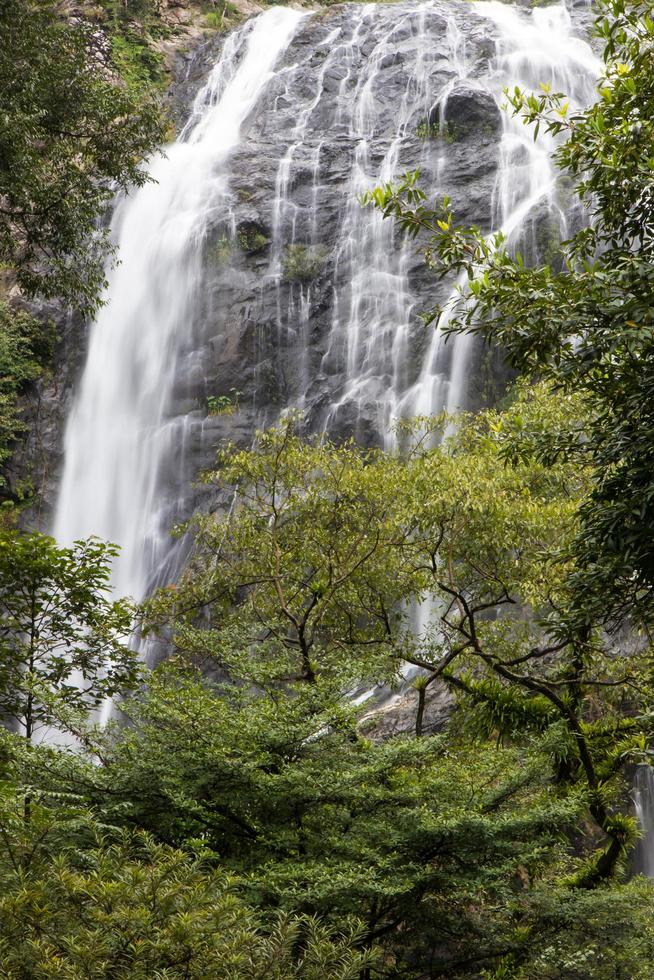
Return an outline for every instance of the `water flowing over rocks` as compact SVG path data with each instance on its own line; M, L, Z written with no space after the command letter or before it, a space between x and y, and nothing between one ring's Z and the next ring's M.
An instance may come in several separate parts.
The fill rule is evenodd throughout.
M444 343L440 329L425 328L420 312L448 301L455 282L438 283L425 269L415 244L403 241L392 224L358 203L361 192L418 167L431 202L450 195L459 220L490 230L500 228L528 255L541 254L543 240L563 237L578 219L577 206L558 191L546 135L537 140L500 110L504 85L549 83L581 103L591 100L597 64L588 45L574 37L569 14L562 5L525 11L497 2L432 2L337 6L313 15L276 7L245 24L218 45L207 44L189 64L181 93L197 89L197 77L214 61L179 140L151 165L157 182L118 202L111 227L121 265L111 272L106 305L88 331L88 355L81 379L70 362L47 397L69 415L53 531L63 541L94 533L118 542L124 550L116 572L116 588L137 598L175 576L184 557L184 543L170 541L169 528L203 503L193 478L212 463L216 446L227 438L251 446L255 431L294 405L304 411L307 429L392 447L394 417L475 406L495 398L502 383L501 351L484 352L466 337ZM52 475L63 450L51 431L46 452ZM54 505L55 479L44 482L46 505Z
M637 873L641 873L651 878L654 877L654 773L650 765L644 764L636 766L633 782L632 796L634 804L635 813L642 836L636 845L632 858L632 868Z

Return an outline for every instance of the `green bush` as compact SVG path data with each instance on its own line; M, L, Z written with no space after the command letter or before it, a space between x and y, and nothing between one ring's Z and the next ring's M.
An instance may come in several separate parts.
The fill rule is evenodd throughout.
M449 144L453 143L457 138L457 134L456 127L450 122L430 122L425 119L420 122L416 129L416 135L422 140L433 139L442 140Z
M128 29L123 33L116 34L111 38L112 50L112 57L114 64L129 88L134 91L153 87L162 89L165 85L165 75L162 55L151 48L144 37L140 36L134 31Z
M259 227L255 225L245 225L239 229L237 238L239 247L245 254L254 254L260 252L269 244L269 240Z
M207 396L207 408L210 415L227 414L231 414L239 408L239 398L242 393L235 388L231 388L229 394L225 394L217 396Z
M326 250L321 247L311 247L301 244L294 244L287 247L282 266L283 279L288 282L309 282L315 279L323 270L326 258Z

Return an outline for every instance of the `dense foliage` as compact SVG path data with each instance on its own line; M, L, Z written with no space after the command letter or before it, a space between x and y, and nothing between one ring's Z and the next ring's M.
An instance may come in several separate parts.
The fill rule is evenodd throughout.
M5 794L0 805L0 829L8 843L0 871L0 954L3 978L118 978L148 980L155 976L235 980L247 976L266 976L274 980L355 980L369 958L353 948L359 936L355 930L340 937L306 916L273 915L265 933L259 917L238 898L234 880L197 855L191 856L157 843L147 834L108 830L78 807L61 805L54 809L32 800L29 822L24 821L22 801Z
M135 656L126 645L134 613L127 601L113 601L109 595L110 567L117 550L97 540L76 543L72 548L58 548L53 540L43 535L5 531L0 536L0 708L4 718L10 720L28 740L41 734L44 727L57 724L58 714L62 709L89 709L136 684L138 672Z
M21 289L29 295L62 296L87 308L95 303L104 279L104 258L100 240L92 237L114 191L142 183L146 178L141 159L159 143L162 134L158 112L150 101L139 102L125 89L112 83L98 68L94 32L83 20L71 25L62 19L53 3L4 0L0 7L0 206L0 261L11 268Z
M506 466L504 457L523 425L552 428L580 417L584 402L539 390L519 392L510 409L459 419L456 434L437 445L424 437L402 458L298 437L293 417L259 437L256 451L225 450L211 479L234 489L231 513L197 518L197 556L183 581L157 595L144 611L143 628L172 630L176 653L123 702L116 722L103 730L91 726L62 699L54 723L77 737L75 751L8 743L12 783L27 787L29 824L36 799L53 821L74 802L103 823L113 840L144 832L185 868L199 850L207 867L232 876L239 900L263 914L265 932L273 914L309 916L336 937L359 936L351 948L373 954L361 977L578 976L645 977L654 962L649 885L622 879L636 827L624 794L624 778L651 735L651 690L646 660L620 661L597 630L582 643L555 636L557 611L567 603L574 559L562 557L577 534L579 505L592 486L592 472L566 459L548 465L532 459ZM403 734L379 740L375 719L350 694L375 680L396 684L413 664L412 715ZM445 734L424 736L430 691L447 685L457 701ZM423 630L410 629L411 607L423 603ZM137 964L141 949L135 938L128 952ZM601 940L612 929L610 949Z
M26 384L33 381L40 375L42 362L47 359L49 352L48 333L26 310L14 310L6 303L0 300L0 468L11 455L10 444L25 428L20 419L18 397Z

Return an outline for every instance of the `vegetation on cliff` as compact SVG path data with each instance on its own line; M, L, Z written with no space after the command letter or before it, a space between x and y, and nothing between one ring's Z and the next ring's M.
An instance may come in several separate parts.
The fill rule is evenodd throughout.
M157 147L162 137L161 117L153 101L134 98L126 88L112 84L98 67L94 31L83 22L71 24L61 19L54 4L6 1L0 8L0 84L2 91L2 127L0 131L0 202L0 261L12 271L17 285L27 296L60 297L84 310L93 309L104 281L104 259L107 241L98 227L115 190L141 185L147 178L142 161Z

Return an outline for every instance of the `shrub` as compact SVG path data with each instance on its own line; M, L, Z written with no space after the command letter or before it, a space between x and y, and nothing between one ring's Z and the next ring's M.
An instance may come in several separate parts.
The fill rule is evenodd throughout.
M320 274L324 266L326 258L326 250L321 247L311 247L301 244L294 244L287 247L282 267L284 281L290 282L310 282Z
M254 254L260 252L269 244L269 240L260 227L254 224L243 225L239 230L237 238L239 247L245 254Z

